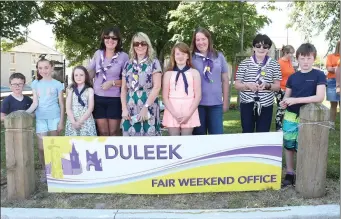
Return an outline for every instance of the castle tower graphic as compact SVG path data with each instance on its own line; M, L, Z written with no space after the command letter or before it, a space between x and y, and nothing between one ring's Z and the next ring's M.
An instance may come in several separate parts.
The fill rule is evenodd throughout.
M71 170L72 174L70 175L77 175L82 173L81 163L80 162L79 158L79 154L76 150L74 143L72 145L72 150L70 154L69 153L70 159Z
M96 172L97 171L103 171L102 166L102 161L103 160L99 159L98 160L97 151L91 154L87 149L86 152L86 159L87 165L86 167L87 171L90 171L90 167L93 166Z

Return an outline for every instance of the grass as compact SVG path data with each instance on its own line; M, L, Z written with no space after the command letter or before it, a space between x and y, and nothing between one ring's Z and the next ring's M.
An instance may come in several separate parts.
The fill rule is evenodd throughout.
M1 186L1 207L47 208L97 208L120 209L201 209L242 208L274 207L304 205L314 205L335 203L339 203L340 197L340 118L338 114L337 118L335 130L330 130L329 140L326 196L314 199L304 199L300 194L296 193L294 188L289 187L276 191L271 190L251 192L204 193L200 194L166 195L136 195L114 194L79 194L47 193L47 186L37 181L37 190L28 200L18 201L11 201L7 199L7 191L6 186ZM234 109L229 111L224 114L224 133L241 133L240 116L239 111ZM3 126L2 125L1 138L1 166L2 180L5 176L5 151ZM236 105L236 92L233 90L232 99L232 105ZM273 119L271 131L275 131L275 123ZM39 169L37 152L36 155L36 168ZM37 179L39 179L38 172Z

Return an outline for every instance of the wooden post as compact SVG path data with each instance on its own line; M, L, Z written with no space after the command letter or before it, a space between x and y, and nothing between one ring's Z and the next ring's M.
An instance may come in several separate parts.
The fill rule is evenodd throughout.
M6 116L4 123L5 129L6 164L7 172L7 180L8 198L12 200L15 199L25 199L29 197L35 189L35 180L34 157L33 130L33 117L29 114L24 111L16 111Z
M325 106L321 104L308 104L300 108L300 124L298 142L298 147L296 173L296 191L300 193L305 198L315 198L325 196L328 148L329 126L329 109ZM313 123L319 123L319 125Z

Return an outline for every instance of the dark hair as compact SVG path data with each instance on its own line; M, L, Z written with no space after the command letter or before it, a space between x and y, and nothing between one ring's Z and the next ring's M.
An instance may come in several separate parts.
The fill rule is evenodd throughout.
M310 43L306 43L302 44L298 49L297 48L296 55L297 60L300 55L303 56L308 56L312 54L314 57L315 60L317 53L317 51L314 45Z
M14 73L10 75L9 79L9 83L12 83L10 82L14 79L20 79L24 81L24 83L26 83L26 79L24 75L21 73Z
M41 62L48 62L51 66L52 68L54 66L52 61L48 60L43 57L44 58L42 58L39 60L38 61L36 64L37 75L37 79L38 81L42 79L42 77L39 72L38 69L38 64Z
M75 82L74 75L76 69L78 69L82 70L85 74L85 86L86 88L91 87L92 87L92 86L88 70L83 66L77 66L73 69L72 74L72 85L71 83L70 88L77 89L77 83Z
M252 45L254 48L256 44L260 43L269 45L270 48L268 49L270 49L272 45L272 41L267 35L263 34L257 34L253 40Z
M193 54L198 51L197 47L196 46L196 34L200 32L200 33L204 34L207 39L208 37L208 53L214 54L212 55L215 57L219 56L218 55L217 52L213 47L213 42L212 37L210 33L207 29L200 27L198 27L194 32L192 38L191 46L191 50L192 54Z
M284 44L281 50L282 54L282 56L283 56L291 52L291 51L295 51L294 47L290 45L286 45L285 47Z
M121 52L123 49L122 43L122 39L120 31L118 27L108 27L103 30L101 36L100 50L105 50L106 48L104 41L104 37L105 35L109 35L112 32L118 39L117 46L116 44L115 52Z
M177 48L182 52L187 54L189 58L188 59L185 64L193 68L192 61L192 59L190 49L186 43L180 42L178 43L176 43L172 49L171 53L169 66L168 71L172 71L176 64L175 59L175 49Z

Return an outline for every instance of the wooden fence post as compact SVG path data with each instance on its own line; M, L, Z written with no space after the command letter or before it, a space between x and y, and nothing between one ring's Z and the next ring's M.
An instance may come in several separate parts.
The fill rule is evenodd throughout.
M300 108L300 124L298 142L297 164L296 169L296 191L300 193L305 198L315 198L325 196L328 148L329 126L329 109L325 106L321 104L308 104Z
M8 198L12 200L15 199L25 199L29 197L35 189L35 179L34 156L33 131L33 117L29 114L23 111L16 111L6 116L4 121L5 131L6 162L7 174L7 180Z

